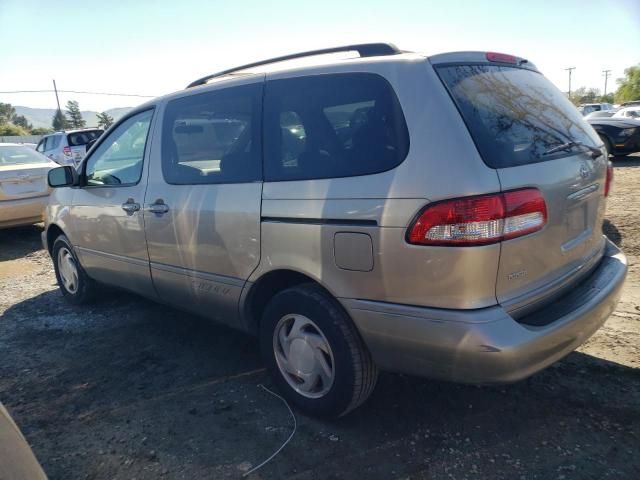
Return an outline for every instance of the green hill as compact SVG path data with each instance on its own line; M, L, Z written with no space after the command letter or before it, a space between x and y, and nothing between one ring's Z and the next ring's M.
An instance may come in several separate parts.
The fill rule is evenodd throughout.
M19 106L14 106L17 114L22 115L36 128L51 128L52 118L56 111L55 109L34 108ZM83 118L87 123L87 127L97 126L97 112L93 111L81 111ZM128 112L133 107L124 107L106 110L106 113L113 117L116 121Z

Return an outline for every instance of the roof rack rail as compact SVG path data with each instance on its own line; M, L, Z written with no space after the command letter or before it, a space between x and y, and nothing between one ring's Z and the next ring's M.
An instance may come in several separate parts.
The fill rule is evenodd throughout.
M206 84L211 79L227 75L231 73L254 67L305 57L342 52L353 51L357 51L361 57L384 56L402 53L395 45L388 43L368 43L366 44L358 44L315 50L282 56L256 62L236 67L218 72L201 78L190 83L186 88L190 88Z

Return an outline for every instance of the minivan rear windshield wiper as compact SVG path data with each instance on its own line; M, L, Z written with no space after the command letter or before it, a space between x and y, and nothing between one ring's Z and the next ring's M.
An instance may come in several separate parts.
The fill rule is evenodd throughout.
M577 147L583 147L589 150L593 159L597 158L602 155L602 151L596 147L590 146L578 141L570 141L552 148L544 152L542 156L548 155L562 151L571 149Z

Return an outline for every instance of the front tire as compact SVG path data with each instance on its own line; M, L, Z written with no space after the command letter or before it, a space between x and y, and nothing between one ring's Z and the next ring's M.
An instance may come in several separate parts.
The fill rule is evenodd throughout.
M302 284L285 290L275 295L266 307L260 327L260 341L263 358L274 381L287 400L309 415L320 417L341 417L363 403L369 396L375 387L378 371L370 355L351 320L340 304L319 286L312 284Z
M52 256L56 278L61 292L67 301L73 304L78 305L90 302L93 299L95 291L95 282L86 275L75 254L73 247L66 236L60 234L54 242L52 250Z
M608 159L610 155L613 155L613 149L610 141L605 137L601 135L600 134L600 139L601 139L605 147L607 158Z

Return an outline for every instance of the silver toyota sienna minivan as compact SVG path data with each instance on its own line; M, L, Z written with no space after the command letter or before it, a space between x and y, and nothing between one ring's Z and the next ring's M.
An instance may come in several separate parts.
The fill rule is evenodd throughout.
M308 414L340 417L364 402L376 384L378 369L469 383L513 382L539 371L576 349L604 323L619 299L627 268L625 256L602 235L602 222L613 173L598 136L563 95L527 59L491 52L459 52L426 57L385 44L364 44L302 53L242 66L199 79L184 90L146 103L130 112L100 138L77 169L68 165L49 172L52 193L42 240L51 255L62 294L75 305L88 301L104 282L258 335L264 360L275 382L287 399ZM290 61L320 54L315 64Z

